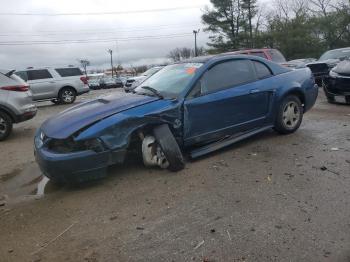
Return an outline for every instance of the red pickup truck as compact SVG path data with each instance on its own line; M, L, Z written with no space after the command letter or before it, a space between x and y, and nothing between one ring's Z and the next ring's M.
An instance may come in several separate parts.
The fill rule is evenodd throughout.
M274 62L279 63L285 63L286 61L285 57L283 55L279 50L275 49L264 48L262 49L247 49L230 52L228 53L231 54L238 54L251 55L261 57Z

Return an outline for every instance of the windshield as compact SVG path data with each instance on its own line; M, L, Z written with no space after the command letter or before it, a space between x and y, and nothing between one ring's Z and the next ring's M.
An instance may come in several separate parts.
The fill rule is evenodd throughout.
M184 63L182 64L178 64L170 65L165 67L156 74L152 76L143 82L140 86L135 89L135 92L139 94L147 94L152 95L152 92L143 88L144 87L149 87L156 90L160 94L165 97L176 98L186 87L192 79L195 74L196 70L202 66L202 63Z
M322 61L330 59L337 59L346 58L350 57L350 48L348 49L334 50L328 51L321 56L319 60Z
M154 74L160 70L162 68L155 67L153 68L151 68L142 74L142 75L146 76L150 76Z

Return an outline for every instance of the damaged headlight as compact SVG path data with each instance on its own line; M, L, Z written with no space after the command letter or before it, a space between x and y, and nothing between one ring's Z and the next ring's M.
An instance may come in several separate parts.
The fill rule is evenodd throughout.
M52 139L48 144L48 149L54 152L63 154L66 153L72 153L82 151L91 150L98 153L104 151L105 147L103 143L100 139L96 138L82 141L75 141L72 137L67 139L60 140L56 139Z

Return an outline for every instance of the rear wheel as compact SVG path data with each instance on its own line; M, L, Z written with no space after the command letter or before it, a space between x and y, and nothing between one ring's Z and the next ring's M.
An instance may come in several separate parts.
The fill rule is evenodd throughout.
M303 108L300 100L297 96L291 95L285 98L280 105L276 120L274 129L279 133L284 134L289 134L295 132L300 126L302 121L303 115Z
M164 155L169 164L167 168L171 171L175 172L178 171L182 170L185 166L185 164L183 156L179 146L170 129L169 130L169 126L164 124L165 125L158 126L153 130L154 136L157 142L161 148Z
M13 124L13 122L11 118L7 113L3 112L0 111L0 141L2 141L6 139L8 137L12 130Z
M62 102L60 103L66 104L70 104L74 102L76 98L76 93L74 89L70 88L63 88L59 93L58 100Z
M350 96L346 96L345 99L346 103L349 104L350 104Z

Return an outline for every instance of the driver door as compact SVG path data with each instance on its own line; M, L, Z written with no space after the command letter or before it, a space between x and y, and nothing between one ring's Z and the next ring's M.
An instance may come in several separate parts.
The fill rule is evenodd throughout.
M269 112L271 97L272 93L269 90L261 89L255 69L251 60L231 60L220 63L209 69L200 79L190 93L184 104L184 134L185 146L214 141L228 135L242 132L263 126L266 122L266 117Z

